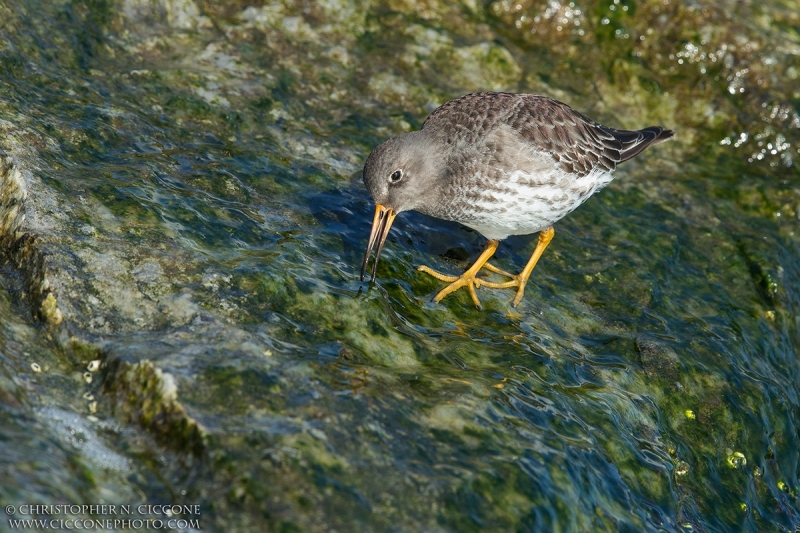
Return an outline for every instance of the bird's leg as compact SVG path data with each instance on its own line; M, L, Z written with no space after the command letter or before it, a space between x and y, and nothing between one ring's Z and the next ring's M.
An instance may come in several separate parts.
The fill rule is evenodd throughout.
M489 268L489 270L512 277L512 280L500 283L496 283L480 280L480 284L490 288L505 288L517 286L518 288L513 304L514 308L518 305L523 296L525 286L530 275L544 251L554 236L554 229L551 227L540 232L537 245L530 259L525 267L520 274L513 276L501 271L496 272L501 269L492 270L496 267Z
M477 274L495 252L499 244L498 240L489 240L483 252L471 267L459 277L445 275L437 272L426 266L417 267L419 271L425 272L442 281L450 282L450 284L437 293L433 300L434 302L438 302L449 294L462 287L466 286L474 303L478 309L482 308L475 289L486 282L477 277Z

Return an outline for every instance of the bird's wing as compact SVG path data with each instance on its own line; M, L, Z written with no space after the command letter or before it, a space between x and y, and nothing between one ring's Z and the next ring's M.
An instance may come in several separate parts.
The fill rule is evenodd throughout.
M423 128L440 128L447 123L449 131L460 131L461 141L473 142L484 139L497 127L507 126L518 133L520 139L545 158L551 158L564 170L580 177L596 170L612 171L617 164L633 157L650 145L671 138L674 133L661 127L651 127L636 131L618 130L600 125L563 103L544 96L503 93L472 93L447 102L432 113L424 123Z
M563 170L583 177L594 170L612 171L621 160L622 142L601 126L562 103L548 98L535 96L527 96L519 99L517 105L508 117L509 125L520 134L522 138L537 150L552 157Z
M607 127L595 122L561 102L546 97L531 95L521 95L518 105L513 113L509 117L512 127L518 130L523 138L552 156L565 171L573 173L578 176L583 176L597 169L607 171L614 170L617 164L631 159L652 144L659 143L673 136L674 132L659 126L650 127L639 130L620 130Z

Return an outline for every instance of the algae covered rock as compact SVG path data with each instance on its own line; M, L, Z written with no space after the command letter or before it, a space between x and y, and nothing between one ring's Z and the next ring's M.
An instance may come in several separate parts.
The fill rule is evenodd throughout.
M131 364L117 359L107 366L104 382L116 415L124 420L140 424L149 430L168 446L196 454L202 453L204 448L203 442L206 432L197 422L187 415L185 408L178 401L178 391L174 378L153 365L150 361L144 360Z
M798 365L800 158L797 12L783 3L495 1L491 2L231 1L0 2L0 453L22 469L6 468L0 495L6 503L115 500L200 504L203 530L601 531L774 530L789 527L797 514L796 445ZM406 212L396 219L375 284L357 281L373 205L360 181L361 164L374 146L391 136L420 127L430 110L451 98L477 89L546 93L613 127L664 125L677 130L677 139L620 168L614 182L562 222L517 311L509 309L510 291L483 291L484 313L473 309L465 294L431 305L436 283L415 274L419 263L455 273L480 251L482 236L457 225ZM523 265L536 237L513 237L499 248L496 261L508 271ZM31 460L30 448L45 450L46 462Z

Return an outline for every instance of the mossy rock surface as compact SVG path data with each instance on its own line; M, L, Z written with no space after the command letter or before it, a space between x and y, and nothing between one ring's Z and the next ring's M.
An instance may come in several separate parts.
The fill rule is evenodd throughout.
M0 500L7 504L108 502L200 504L202 531L787 531L800 525L797 429L800 422L800 226L800 33L797 7L785 2L680 2L669 0L582 2L303 1L257 2L191 0L59 2L0 2L0 478ZM513 291L479 291L485 310L476 311L465 292L431 304L440 283L415 271L420 263L455 274L479 253L485 239L463 227L407 212L397 218L373 284L356 280L373 210L359 173L369 151L385 138L418 128L432 108L475 89L552 95L608 126L630 128L660 124L676 130L676 137L618 168L615 182L561 222L517 309L510 308ZM536 236L511 237L497 250L497 264L508 271L522 268Z

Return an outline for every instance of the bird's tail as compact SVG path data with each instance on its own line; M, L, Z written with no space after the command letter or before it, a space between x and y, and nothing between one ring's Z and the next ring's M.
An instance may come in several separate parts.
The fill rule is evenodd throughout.
M674 136L674 131L666 129L660 126L655 126L649 127L639 130L618 130L611 128L600 126L603 130L612 135L615 139L621 143L622 147L620 151L620 162L626 161L636 156L649 146L657 144L667 140Z

